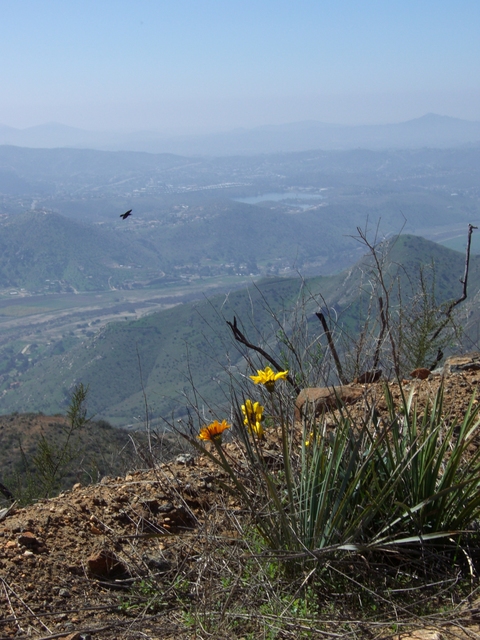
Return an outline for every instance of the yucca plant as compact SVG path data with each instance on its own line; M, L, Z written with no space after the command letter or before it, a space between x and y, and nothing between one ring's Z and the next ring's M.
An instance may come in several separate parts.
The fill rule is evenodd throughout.
M302 427L293 423L287 397L279 393L272 375L259 371L254 381L264 385L265 406L247 399L242 406L238 402L233 414L244 458L241 462L224 454L218 432L218 423L212 423L211 435L202 429L200 438L212 440L214 448L206 453L228 473L232 481L230 487L244 502L268 547L291 558L318 557L340 551L374 550L399 545L414 545L454 538L469 530L480 517L480 450L470 453L469 448L479 429L478 411L473 398L461 424L450 421L443 413L443 387L420 413L412 395L407 397L402 393L400 404L396 406L389 388L385 386L386 416L381 419L374 405L360 424L342 407L337 414L337 422L332 429L323 418L305 417ZM267 429L277 429L281 450L277 465L270 467L262 438Z
M412 394L407 398L403 393L400 406L396 407L387 384L384 388L389 417L381 423L374 406L361 425L354 425L344 410L333 431L320 433L318 426L309 434L308 447L304 444L301 468L297 482L298 508L296 514L300 524L301 543L310 549L321 549L333 545L366 547L370 548L404 542L418 542L457 535L470 529L480 517L480 450L470 447L479 430L478 407L474 407L473 397L461 425L443 416L443 386L419 416Z
M431 403L427 404L420 416L413 400L413 392L407 399L403 394L401 407L395 407L390 390L386 385L385 390L389 418L382 432L382 447L378 449L372 474L376 476L379 487L389 494L391 503L384 516L386 525L380 534L395 534L407 532L421 537L430 534L445 534L467 530L480 516L480 450L476 447L471 452L473 440L479 431L479 409L473 396L462 422L458 424L443 414L443 385L438 391ZM393 511L398 515L395 519L391 517Z

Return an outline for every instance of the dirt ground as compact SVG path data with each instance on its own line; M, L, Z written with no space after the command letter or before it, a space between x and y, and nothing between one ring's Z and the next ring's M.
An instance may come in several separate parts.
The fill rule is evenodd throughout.
M206 457L187 454L156 469L132 472L123 477L104 478L100 484L85 486L78 485L56 497L25 508L14 508L0 523L0 638L54 638L67 637L71 640L94 638L206 638L187 624L180 608L175 605L175 585L185 566L201 559L208 533L215 521L216 530L234 545L239 537L233 522L242 516L241 506L221 492L217 480L225 480L220 470ZM445 376L445 413L461 420L480 382L480 367L457 367ZM151 576L164 576L163 610L151 612L147 606L143 611L129 608L130 589L133 583ZM404 391L413 391L420 406L437 391L442 376L431 376L426 380L405 380ZM384 396L382 383L361 386L371 396ZM476 637L480 637L474 622L475 606L472 602L472 620L464 626ZM352 412L365 412L363 401L351 406ZM390 384L393 395L399 397L398 385ZM194 598L193 585L186 597Z

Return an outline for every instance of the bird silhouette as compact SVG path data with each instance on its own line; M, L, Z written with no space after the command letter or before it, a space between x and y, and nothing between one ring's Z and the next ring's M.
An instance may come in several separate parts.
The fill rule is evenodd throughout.
M124 219L124 220L129 216L131 215L132 209L129 210L123 214L120 214L119 218L120 217Z

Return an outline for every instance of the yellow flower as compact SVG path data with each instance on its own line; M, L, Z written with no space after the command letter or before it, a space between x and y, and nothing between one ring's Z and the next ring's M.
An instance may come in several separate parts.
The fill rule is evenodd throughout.
M251 399L247 399L241 409L245 417L244 424L248 426L249 430L254 433L260 438L262 438L264 433L262 425L264 407L258 402L252 403Z
M224 419L221 423L216 420L215 421L201 429L198 438L205 441L211 441L215 440L221 443L222 434L225 430L230 428L230 425Z
M319 446L321 442L321 436L317 435L315 439L314 435L315 436L314 432L310 432L310 433L307 440L305 440L305 447L308 447L316 443L318 447Z
M281 379L286 379L289 371L282 371L275 374L271 368L267 366L264 370L257 370L258 375L254 376L249 376L255 384L262 384L266 387L268 391L273 392L276 380Z

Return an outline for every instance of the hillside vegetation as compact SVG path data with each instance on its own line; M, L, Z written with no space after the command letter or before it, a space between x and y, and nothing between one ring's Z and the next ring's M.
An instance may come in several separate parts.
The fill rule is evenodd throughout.
M39 413L16 413L0 416L0 481L12 494L17 502L24 504L55 495L79 482L83 484L99 483L105 476L119 476L134 468L148 466L154 456L156 461L169 460L182 450L182 446L173 435L163 437L161 441L149 441L146 431L139 425L137 431L128 431L121 428L114 428L105 421L92 419L72 431L68 418L60 414L50 416ZM7 501L0 491L0 506L4 505Z
M25 288L30 291L55 292L79 290L84 291L106 290L121 285L123 281L132 278L132 271L141 271L143 278L149 271L159 275L159 259L157 253L130 241L117 232L69 220L57 214L49 213L28 212L17 216L8 217L0 222L0 288Z
M52 413L63 409L74 386L80 382L90 386L90 406L96 414L117 424L130 424L143 419L145 410L144 391L147 396L151 419L166 417L173 411L183 416L192 399L192 389L208 403L222 404L230 372L237 369L241 372L245 368L244 351L233 339L226 321L237 317L252 342L265 345L281 358L283 333L293 331L296 315L303 308L312 342L318 341L321 359L328 359L328 349L316 311L328 310L332 328L350 334L350 344L338 345L347 352L361 328L370 305L369 258L364 258L355 267L333 277L268 279L246 289L216 296L200 302L183 304L132 322L113 323L100 330L95 336L59 354L42 360L18 377L18 386L3 389L2 407L5 412L34 409ZM403 236L392 243L388 255L390 273L399 274L405 297L410 294L421 265L426 266L439 303L459 297L461 290L460 280L464 269L464 255L417 237ZM478 314L473 303L480 288L480 258L473 255L470 268L469 297L463 308L465 318L463 340L471 350L469 322L474 324ZM310 384L326 383L318 372ZM351 378L363 371L350 369ZM454 347L446 344L446 354ZM366 361L359 366L369 367Z
M0 627L7 637L27 635L17 631L29 625L29 637L46 638L45 634L95 634L112 640L126 629L130 638L187 637L200 634L219 640L226 637L269 638L375 637L429 638L439 633L462 640L478 636L478 588L474 577L479 568L478 525L480 514L479 409L470 395L479 382L478 357L455 359L461 368L425 380L353 385L360 393L356 400L325 408L320 414L305 414L303 423L291 421L293 398L285 375L280 375L269 391L264 382L266 370L244 381L249 397L256 400L260 429L232 397L226 408L198 406L185 437L199 453L163 463L158 457L119 477L107 477L88 487L76 459L71 480L84 480L55 498L23 508L13 506L0 524L2 575L10 606L0 607ZM38 422L38 416L25 416L17 425ZM99 432L112 433L107 425L93 425ZM59 425L52 425L51 437L58 437Z

